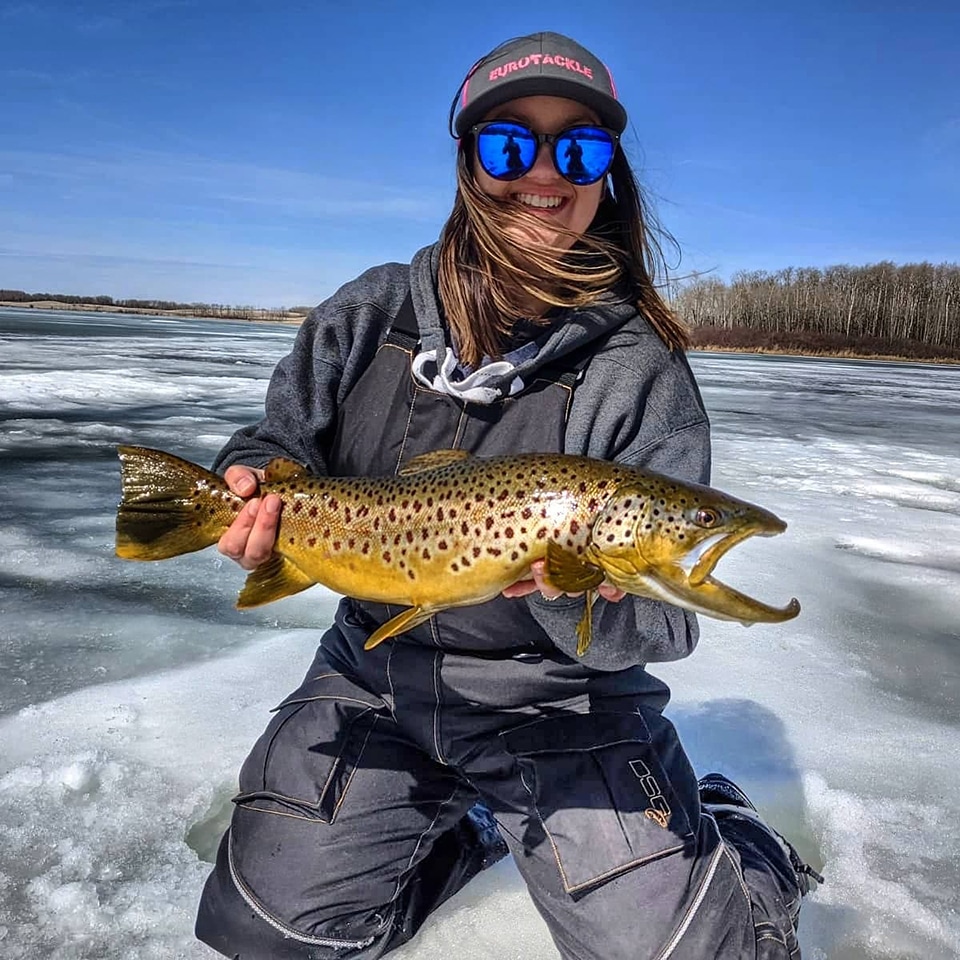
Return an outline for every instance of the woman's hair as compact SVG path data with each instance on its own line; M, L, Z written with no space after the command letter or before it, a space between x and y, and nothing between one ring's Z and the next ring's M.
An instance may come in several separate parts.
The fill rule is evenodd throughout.
M611 296L618 302L631 302L670 349L685 349L688 344L687 331L657 292L654 278L665 273L659 236L669 236L653 225L640 187L621 148L617 149L609 175L609 186L592 223L582 236L556 227L557 231L576 241L570 249L523 243L510 228L526 221L533 230L543 223L518 204L490 198L477 186L472 170L473 136L465 136L460 143L457 162L457 190L454 206L441 235L439 262L439 294L461 361L476 367L483 357L500 358L516 321L524 317L531 302L540 302L548 307L579 308ZM526 318L546 325L550 318Z

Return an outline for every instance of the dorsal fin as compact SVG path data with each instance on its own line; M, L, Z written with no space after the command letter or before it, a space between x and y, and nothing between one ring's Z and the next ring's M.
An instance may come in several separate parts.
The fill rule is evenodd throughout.
M473 455L467 451L454 449L439 449L416 456L407 461L398 471L398 475L406 476L440 468L469 458Z
M311 476L309 470L304 466L290 459L278 457L271 460L264 469L264 481L271 483L286 481L298 476Z

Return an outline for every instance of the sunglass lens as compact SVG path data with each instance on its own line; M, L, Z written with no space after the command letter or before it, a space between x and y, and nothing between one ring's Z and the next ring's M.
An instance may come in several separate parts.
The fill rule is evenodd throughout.
M587 126L567 129L557 140L554 147L556 166L560 173L568 180L577 185L589 185L601 179L609 171L615 151L615 142L611 135L602 128Z
M484 126L477 136L477 147L478 159L485 172L496 179L511 180L522 176L532 168L536 159L537 149L537 141L532 131L522 125L504 122L495 122Z

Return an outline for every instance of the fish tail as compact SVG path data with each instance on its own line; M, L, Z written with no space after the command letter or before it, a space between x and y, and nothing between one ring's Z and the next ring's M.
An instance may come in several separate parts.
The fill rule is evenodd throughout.
M122 558L136 560L160 560L199 550L216 543L236 516L243 500L230 491L220 476L198 465L164 452L143 447L122 445L117 448L121 464L122 500L118 508L116 523L116 555Z

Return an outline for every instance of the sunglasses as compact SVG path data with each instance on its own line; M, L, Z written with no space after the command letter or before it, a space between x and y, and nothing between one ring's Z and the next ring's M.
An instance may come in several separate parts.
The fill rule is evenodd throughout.
M610 170L620 137L614 130L594 125L575 125L555 134L536 133L527 125L511 121L493 120L474 125L470 132L475 135L477 154L481 166L486 173L495 179L508 181L517 179L527 174L534 166L541 146L549 143L555 168L565 179L577 186L586 186L601 180Z

